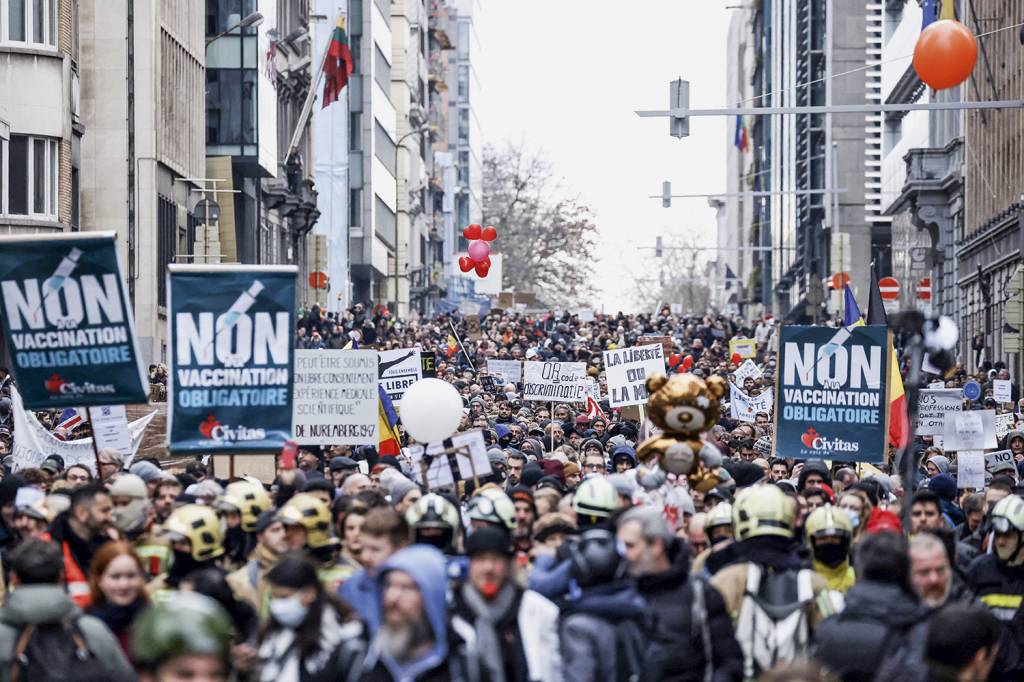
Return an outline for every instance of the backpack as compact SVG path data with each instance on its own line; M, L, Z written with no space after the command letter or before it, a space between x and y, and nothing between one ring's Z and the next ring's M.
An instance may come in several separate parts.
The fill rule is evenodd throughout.
M924 652L921 648L925 638L917 630L926 626L924 621L919 621L904 628L890 628L886 636L886 645L881 653L881 661L875 673L874 682L913 682L928 680L927 667L924 662Z
M808 652L810 639L810 629L807 606L813 601L812 571L808 569L764 573L761 566L752 562L747 565L746 587L736 623L735 632L744 654L744 678L753 678L781 661L789 661Z
M78 626L76 617L69 617L55 623L25 626L17 638L9 671L9 679L14 682L104 682L111 679L111 674L89 648L84 636Z

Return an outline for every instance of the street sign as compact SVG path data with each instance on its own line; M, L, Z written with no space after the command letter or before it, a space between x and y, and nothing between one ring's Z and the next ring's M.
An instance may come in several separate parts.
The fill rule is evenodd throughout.
M317 271L309 274L309 283L311 288L316 289L328 289L328 278L327 274L321 271Z
M963 393L965 397L973 401L978 399L981 395L981 385L976 381L967 381L963 387Z
M884 301L893 301L899 298L900 286L898 280L892 277L884 277L879 280L878 284L881 297Z
M930 301L932 296L930 276L918 280L916 287L916 292L917 298L923 301Z
M849 274L845 272L838 272L833 275L830 280L830 287L835 290L840 290L850 283L851 279Z

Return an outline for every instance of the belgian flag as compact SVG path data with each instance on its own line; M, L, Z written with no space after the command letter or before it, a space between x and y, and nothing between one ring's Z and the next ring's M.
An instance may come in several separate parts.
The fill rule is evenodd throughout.
M888 402L889 406L889 435L890 443L899 447L904 447L908 444L910 428L905 392L899 365L895 350L890 342L889 352L890 360L890 377ZM872 267L867 321L868 325L889 325L881 296L876 273Z

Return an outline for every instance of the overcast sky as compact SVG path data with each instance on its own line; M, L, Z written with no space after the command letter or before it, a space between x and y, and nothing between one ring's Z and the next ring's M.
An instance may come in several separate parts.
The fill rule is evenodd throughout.
M653 259L653 248L642 252L637 246L653 247L657 235L692 233L711 246L716 234L714 212L704 199L677 200L671 209L662 209L660 201L646 196L660 193L662 180L672 180L674 193L719 192L725 188L725 155L732 129L724 117L691 120L691 136L680 141L669 136L667 119L640 119L634 109L667 109L669 82L679 76L690 81L692 107L725 105L725 46L732 5L742 4L735 0L482 0L474 9L479 46L472 58L480 82L472 97L485 142L502 146L508 139L543 153L555 170L596 212L600 233L599 260L593 267L606 309L631 309L636 285L629 273L638 271L642 259Z

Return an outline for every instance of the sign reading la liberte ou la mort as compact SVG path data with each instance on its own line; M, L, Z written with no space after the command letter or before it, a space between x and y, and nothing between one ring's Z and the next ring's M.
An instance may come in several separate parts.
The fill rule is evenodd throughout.
M776 421L775 456L784 458L819 459L881 463L885 455L888 436L888 332L885 326L858 326L851 330L809 326L783 326L780 331L778 383L775 416Z

